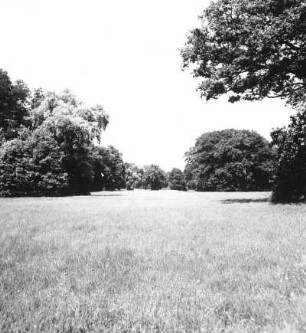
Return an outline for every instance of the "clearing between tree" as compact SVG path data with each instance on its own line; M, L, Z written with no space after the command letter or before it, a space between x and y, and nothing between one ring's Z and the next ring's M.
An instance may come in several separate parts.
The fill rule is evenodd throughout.
M210 332L296 332L305 330L306 290L306 205L271 205L268 200L270 193L262 192L210 193L136 190L134 191L99 192L89 196L54 198L22 198L0 199L0 332Z

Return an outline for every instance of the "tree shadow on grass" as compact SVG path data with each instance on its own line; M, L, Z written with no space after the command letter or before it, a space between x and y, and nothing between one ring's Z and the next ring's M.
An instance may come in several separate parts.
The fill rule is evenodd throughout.
M96 193L90 193L90 197L122 197L126 195L127 194L119 193L121 194L117 193L103 193L100 192Z
M92 194L91 192L90 197L113 197L122 196L126 196L123 194Z
M231 199L221 200L221 203L224 204L244 203L257 203L270 202L270 198L265 198L251 199L243 198L241 199Z

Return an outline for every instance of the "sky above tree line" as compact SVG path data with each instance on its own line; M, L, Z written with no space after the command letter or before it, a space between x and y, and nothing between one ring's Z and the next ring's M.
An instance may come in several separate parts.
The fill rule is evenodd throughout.
M184 44L189 30L200 25L198 16L209 3L208 0L154 0L149 1L137 0L43 0L5 0L0 2L1 19L0 24L2 45L0 56L0 67L7 71L13 80L23 79L31 89L41 87L45 90L59 91L68 88L87 104L102 104L110 116L110 123L102 139L102 145L113 145L122 152L125 161L135 163L140 166L153 163L159 165L167 171L174 167L184 168L184 154L194 143L196 138L205 132L230 128L255 130L268 139L271 129L288 124L291 109L284 107L284 102L279 100L268 100L260 102L242 102L234 104L228 103L226 98L208 102L201 99L196 89L197 83L188 72L181 72L182 62L179 51Z

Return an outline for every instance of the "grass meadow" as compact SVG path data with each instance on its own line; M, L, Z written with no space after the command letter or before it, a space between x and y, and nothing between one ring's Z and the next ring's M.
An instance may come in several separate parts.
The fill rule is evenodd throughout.
M0 199L0 332L66 332L70 333L101 332L306 332L306 205L271 205L268 201L269 193L205 193L165 191L152 192L139 190L132 192L102 192L86 197Z

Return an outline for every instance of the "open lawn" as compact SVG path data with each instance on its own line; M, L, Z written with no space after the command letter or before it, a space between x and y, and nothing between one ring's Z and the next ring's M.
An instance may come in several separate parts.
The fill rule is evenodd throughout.
M88 197L42 198L0 199L0 332L67 332L71 333L100 332L306 332L306 205L272 205L266 200L270 193L204 193L165 191L153 192L140 190L132 192L101 192Z

